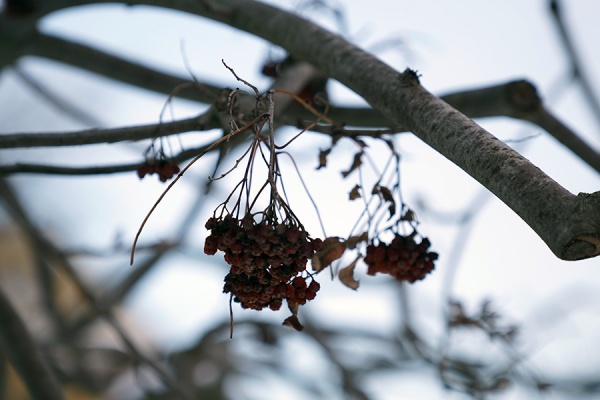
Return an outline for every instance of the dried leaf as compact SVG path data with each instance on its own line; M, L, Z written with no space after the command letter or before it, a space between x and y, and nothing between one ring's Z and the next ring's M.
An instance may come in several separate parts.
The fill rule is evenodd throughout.
M361 235L357 236L353 236L349 237L345 243L347 249L355 249L358 244L362 242L366 242L368 239L368 233L364 231Z
M360 190L360 186L358 184L353 187L349 194L349 200L354 200L361 197L361 195L359 191Z
M379 192L385 201L394 202L393 196L392 193L389 188L388 188L384 186L379 186Z
M297 331L301 331L305 328L304 327L300 322L297 316L293 315L285 319L282 324L283 326L287 326L291 327Z
M344 171L342 171L342 175L345 179L349 174L358 168L362 165L362 151L357 153L354 156L353 162L351 166L348 170Z
M325 150L320 150L319 155L319 164L316 169L318 170L327 166L327 157L330 153L331 152L331 148L329 148Z
M338 277L341 282L348 287L355 290L359 287L359 281L355 279L354 274L354 270L356 265L358 261L361 257L359 256L349 265L341 269L338 274Z
M324 240L324 244L323 249L315 254L312 258L312 266L314 271L319 272L330 265L334 261L342 257L346 247L346 245L340 241L340 238L336 237L329 237Z
M303 331L304 327L300 322L298 318L298 313L299 307L298 303L290 303L288 300L287 304L289 309L292 314L292 315L285 319L282 324L284 326L288 326L298 331Z
M297 317L299 309L299 304L297 303L292 303L288 301L286 301L288 306L288 308L292 314L292 315Z
M366 143L362 140L358 138L354 138L354 140L361 148L365 148L368 147Z
M389 212L389 216L388 220L393 218L392 217L395 215L396 211L396 208L395 203L391 203L389 207L388 208Z
M413 211L409 209L405 213L401 218L402 221L414 221L415 219L415 215Z

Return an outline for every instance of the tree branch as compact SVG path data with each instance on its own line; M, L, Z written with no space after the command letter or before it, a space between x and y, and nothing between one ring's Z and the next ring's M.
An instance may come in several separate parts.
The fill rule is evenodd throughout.
M85 145L126 141L135 141L166 136L193 131L204 131L219 128L219 123L212 109L198 116L171 122L112 129L92 129L73 132L39 133L21 133L0 135L0 148L4 149L9 148L51 147Z
M212 8L208 2L156 1L134 1L129 3L165 6L205 16L261 37L288 50L292 56L310 63L327 76L336 79L356 92L391 121L404 126L476 179L503 201L529 224L559 258L573 260L600 255L600 194L574 196L523 157L462 114L428 92L421 86L415 73L409 69L401 74L367 53L341 38L299 17L270 6L249 0L229 0L220 2L218 8Z
M186 91L179 92L178 97L203 103L213 103L222 89L203 82L194 82L188 79L161 72L137 63L131 62L88 46L58 37L37 33L21 51L21 55L29 55L41 57L78 67L97 74L101 76L164 94L170 94L174 88L183 83L193 84L200 90Z
M348 86L389 119L397 124L405 126L412 132L476 179L510 207L541 237L558 258L574 260L597 256L600 252L600 192L590 195L573 195L516 152L462 114L428 92L421 86L415 73L410 70L399 73L374 57L326 30L299 17L273 7L250 0L229 0L220 2L218 7L211 7L212 2L156 1L133 1L128 4L148 4L173 8L204 16L243 30L265 39L288 50L292 56L310 63L324 74Z
M596 119L597 124L600 125L600 101L592 89L593 85L589 75L583 67L583 63L576 50L563 18L562 6L560 5L558 0L550 0L549 4L551 13L559 33L560 38L569 59L572 77L579 80L583 93L588 102L592 112L592 116Z

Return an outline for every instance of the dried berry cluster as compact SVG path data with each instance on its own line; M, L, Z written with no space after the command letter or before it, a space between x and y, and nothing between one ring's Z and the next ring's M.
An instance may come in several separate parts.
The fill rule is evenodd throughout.
M138 177L141 179L145 177L147 174L150 175L157 173L159 178L161 182L165 182L170 179L175 175L180 172L179 166L171 163L166 160L158 160L152 164L146 163L140 166L137 170Z
M412 283L418 280L422 280L429 273L434 269L434 261L438 259L438 254L433 252L428 252L430 245L429 239L425 238L418 244L414 241L414 234L407 236L396 235L390 244L380 243L376 246L371 243L367 248L367 253L364 260L368 266L368 275L374 275L379 272L391 275L400 281L406 281Z
M241 303L241 307L259 310L268 307L278 311L284 298L291 304L303 305L308 300L314 299L321 285L312 279L309 285L299 274L306 270L307 260L322 248L322 241L318 239L310 239L305 231L294 225L286 224L275 225L265 222L255 222L251 215L239 220L229 215L220 219L210 217L205 226L212 232L205 240L204 252L209 255L214 255L219 249L225 253L224 259L231 267L230 272L225 278L224 292L233 294L235 301Z

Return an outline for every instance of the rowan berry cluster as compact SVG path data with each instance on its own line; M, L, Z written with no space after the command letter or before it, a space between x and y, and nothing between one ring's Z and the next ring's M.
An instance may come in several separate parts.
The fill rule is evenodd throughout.
M404 236L397 234L390 244L380 243L376 246L371 244L367 247L367 251L364 260L368 267L368 275L374 275L379 272L388 274L400 281L406 281L412 283L423 278L434 269L434 261L438 259L438 254L434 252L428 252L430 245L429 239L425 238L418 244L415 242L414 235Z
M137 168L137 174L140 179L144 178L147 174L150 175L157 173L159 178L161 182L165 182L181 171L178 165L170 163L169 161L162 159L156 161L152 163L146 163Z
M311 280L310 285L300 274L306 270L307 260L323 247L322 240L309 238L307 232L295 225L281 223L276 225L265 221L257 222L249 215L240 220L229 215L222 218L211 217L204 226L212 232L205 240L204 251L207 255L213 255L219 250L225 252L224 259L231 266L229 274L225 278L223 293L232 293L234 302L239 302L243 308L259 310L268 307L273 310L278 310L281 306L284 298L288 303L302 305L308 300L314 299L320 287L317 281Z

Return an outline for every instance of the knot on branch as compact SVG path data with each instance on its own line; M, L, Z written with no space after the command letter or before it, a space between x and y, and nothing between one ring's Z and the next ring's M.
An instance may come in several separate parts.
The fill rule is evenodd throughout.
M600 255L600 216L597 214L600 209L600 191L593 193L579 193L577 196L578 204L574 214L578 216L578 233L565 245L563 250L562 259L575 261L594 257Z
M600 237L588 235L580 235L574 239L565 246L564 252L561 258L568 261L575 261L594 257L600 255Z
M406 68L400 75L399 79L401 82L403 87L404 86L413 86L420 85L419 76L419 74L415 71L409 68Z
M541 100L534 85L525 80L520 80L509 83L506 87L506 102L518 112L528 113L537 109L541 104Z

